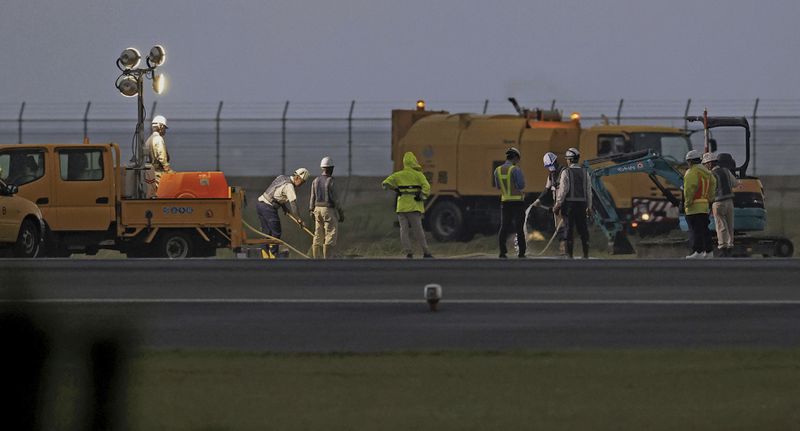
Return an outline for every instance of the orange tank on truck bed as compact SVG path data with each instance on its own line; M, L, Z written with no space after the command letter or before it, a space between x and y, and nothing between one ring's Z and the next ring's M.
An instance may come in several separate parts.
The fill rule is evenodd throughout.
M210 198L217 198L226 199L230 197L228 184L222 172L176 172L174 173L166 173L162 175L157 193L159 199L175 198L179 199Z

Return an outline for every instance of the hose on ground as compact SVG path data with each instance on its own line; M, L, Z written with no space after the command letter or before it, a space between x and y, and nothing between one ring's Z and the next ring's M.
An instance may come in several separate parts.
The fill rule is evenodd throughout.
M284 245L292 251L307 259L312 259L306 254L301 252L286 242L280 239L264 233L261 231L248 224L246 221L242 220L242 222L245 226L256 234L268 239L276 241L280 244Z

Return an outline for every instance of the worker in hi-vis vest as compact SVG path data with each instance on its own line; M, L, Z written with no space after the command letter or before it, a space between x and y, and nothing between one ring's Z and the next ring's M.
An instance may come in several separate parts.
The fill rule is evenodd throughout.
M406 152L403 157L403 169L392 174L382 182L382 187L393 191L397 194L396 205L396 211L400 227L400 237L402 246L407 258L413 258L413 251L410 236L412 232L422 249L424 258L432 258L422 225L422 215L424 211L424 200L430 195L430 184L422 172L422 168L412 152Z
M501 190L501 222L498 236L499 244L499 258L507 258L507 247L506 243L509 235L512 231L516 233L519 258L525 258L526 252L526 240L524 232L525 214L524 193L525 181L523 171L518 165L521 155L518 149L511 147L506 152L506 159L505 163L497 167L494 172L494 186Z
M262 230L267 235L280 239L282 234L281 222L277 210L281 208L292 217L303 227L303 223L297 207L297 197L295 189L305 183L310 176L309 171L304 168L298 168L291 176L281 175L276 178L259 198L256 207ZM268 258L278 257L278 245L274 244L264 248Z
M710 171L701 164L702 154L699 150L692 150L687 153L686 158L689 168L684 175L684 206L686 219L689 229L692 252L687 258L713 258L713 249L712 236L708 227L710 220L709 215L711 203L716 193L716 178Z

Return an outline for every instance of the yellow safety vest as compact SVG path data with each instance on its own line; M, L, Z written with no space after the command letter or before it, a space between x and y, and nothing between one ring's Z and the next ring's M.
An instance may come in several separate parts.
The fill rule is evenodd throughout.
M517 189L512 180L511 175L516 166L512 165L501 165L496 168L495 175L501 190L501 202L512 201L524 201L524 196L522 191ZM508 166L508 169L504 172L504 167Z

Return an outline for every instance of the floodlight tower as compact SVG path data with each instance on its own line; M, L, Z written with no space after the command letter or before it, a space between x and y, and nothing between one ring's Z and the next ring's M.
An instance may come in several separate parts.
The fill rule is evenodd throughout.
M156 69L166 61L166 53L164 47L160 45L155 45L151 49L146 59L147 68L138 68L142 58L138 49L130 47L124 50L116 61L116 65L122 72L115 81L115 86L124 97L137 97L138 118L133 148L132 167L136 173L136 198L141 198L145 195L142 188L141 174L145 167L144 140L144 128L145 114L143 96L143 84L145 79L151 79L153 91L157 94L162 94L166 87L166 77L161 73L156 73Z

